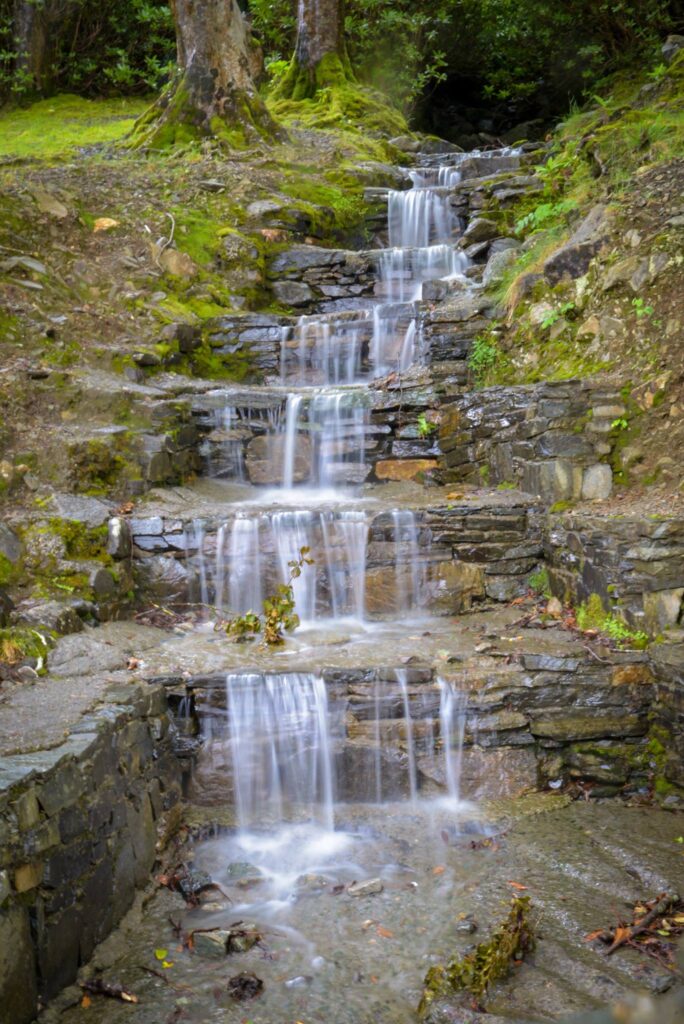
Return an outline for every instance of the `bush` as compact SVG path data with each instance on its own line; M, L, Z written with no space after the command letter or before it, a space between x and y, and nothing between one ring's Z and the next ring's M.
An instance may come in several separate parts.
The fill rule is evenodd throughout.
M39 92L43 94L69 91L87 95L148 93L157 90L168 75L175 56L175 34L172 16L168 0L78 0L26 0L18 6L32 11L32 17L25 21L35 27L21 38L11 10L0 9L0 95L18 98ZM30 51L39 52L38 41L47 38L42 59L31 58Z

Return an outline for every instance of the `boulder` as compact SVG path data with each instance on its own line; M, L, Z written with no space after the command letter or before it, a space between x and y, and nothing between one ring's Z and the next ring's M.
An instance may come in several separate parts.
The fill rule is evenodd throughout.
M414 480L423 474L437 467L439 462L435 459L410 459L382 460L378 461L375 467L375 474L378 480L391 480L395 481L408 480Z
M606 464L596 464L585 469L582 481L581 497L585 500L603 500L608 498L612 492L613 476L611 467Z
M480 217L476 217L470 223L466 229L462 237L462 243L463 247L476 243L490 240L496 238L500 233L499 228L496 222L486 218Z
M0 522L0 555L7 559L10 563L15 564L19 561L22 551L22 546L19 538L7 524Z
M459 562L446 562L432 567L429 574L430 578L428 605L429 610L438 614L452 615L470 609L473 601L484 598L485 594L484 581L484 566Z
M482 282L485 287L500 283L503 279L507 270L517 261L517 251L512 248L507 248L502 251L494 252L491 256L485 268Z
M285 280L273 282L272 289L277 301L286 306L297 307L308 305L315 297L313 291L306 283L297 281Z
M250 481L258 485L275 485L283 483L283 475L286 440L285 435L263 435L253 439L248 445L246 455L246 466ZM304 483L310 479L312 472L312 443L309 435L299 434L296 443L293 477L293 483Z
M567 278L574 280L586 274L592 259L600 252L604 245L609 231L609 222L607 208L603 203L593 208L566 243L548 258L544 265L544 277L552 287Z
M684 35L673 34L668 36L661 49L662 56L666 64L670 64L682 48L684 48Z

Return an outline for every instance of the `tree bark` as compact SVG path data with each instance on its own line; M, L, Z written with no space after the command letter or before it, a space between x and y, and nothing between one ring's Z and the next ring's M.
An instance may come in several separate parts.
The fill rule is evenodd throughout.
M258 137L273 134L274 125L256 89L255 80L261 65L261 53L253 42L236 0L170 0L176 28L179 73L176 78L152 109L140 121L135 131L134 144L159 147L203 136L221 138L233 147L243 148Z
M27 0L15 0L13 11L13 28L14 44L17 54L14 68L31 91L45 92L49 85L51 57L53 50L50 44L50 28L54 27L55 13L52 9L55 5L46 0L32 3Z
M299 99L311 97L321 88L333 87L353 78L344 40L344 0L298 0L298 30L294 56L278 91L281 96Z

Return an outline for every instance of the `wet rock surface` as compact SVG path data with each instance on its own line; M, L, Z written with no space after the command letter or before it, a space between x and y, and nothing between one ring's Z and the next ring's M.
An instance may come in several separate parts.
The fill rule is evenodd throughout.
M484 817L465 810L457 814L392 805L385 808L339 808L338 852L318 853L330 886L315 896L276 907L268 901L276 890L287 896L286 861L267 879L265 891L238 895L240 912L256 922L263 935L262 947L229 956L218 971L192 951L176 950L167 977L176 986L190 986L182 994L140 969L154 962L154 950L169 931L168 916L181 919L185 927L223 927L237 907L225 912L184 911L180 897L159 890L145 910L130 914L120 931L97 950L95 963L107 978L116 977L141 998L134 1017L143 1024L171 1014L187 993L197 1014L217 1012L214 991L219 980L249 970L264 982L261 997L250 1006L250 1019L260 1022L320 1015L333 1022L413 1022L426 968L470 947L474 936L462 924L476 919L479 939L501 920L516 885L525 886L536 912L537 946L534 954L493 990L487 1006L495 1020L549 1020L660 987L663 969L629 948L607 958L601 949L583 940L590 931L614 924L623 907L673 886L679 872L678 819L666 813L649 809L580 804L564 807L552 796L529 804L512 802ZM377 868L385 889L367 900L331 894L350 874L350 863ZM228 837L197 848L196 856L218 879L225 880L225 858L238 840ZM89 1011L68 1003L79 999L68 992L40 1020L85 1021ZM97 1003L103 1024L130 1019L130 1008L105 999ZM459 1001L434 1006L431 1020L459 1020ZM243 1020L244 1012L224 997L217 997L223 1020ZM287 984L290 979L302 977L306 985ZM447 846L440 834L447 827L450 837Z

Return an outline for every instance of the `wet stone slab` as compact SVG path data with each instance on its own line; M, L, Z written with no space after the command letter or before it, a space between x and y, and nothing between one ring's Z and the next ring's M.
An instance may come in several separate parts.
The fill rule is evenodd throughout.
M514 889L509 882L525 886L535 908L538 942L535 954L494 990L487 1006L495 1020L518 1021L551 1020L663 987L663 967L628 948L609 958L583 937L593 929L614 925L618 916L637 901L673 887L682 873L677 842L682 820L652 809L581 803L568 806L552 797L521 804L511 803L484 814L471 807L457 811L401 806L337 808L337 832L328 835L295 827L275 835L225 836L196 847L194 865L210 872L233 902L212 895L206 909L188 910L180 896L160 889L144 909L129 914L120 930L98 949L94 963L107 980L114 979L141 999L135 1008L101 998L96 1007L100 1024L154 1024L167 1019L238 1022L248 1019L258 1024L323 1020L332 1024L413 1024L425 970L483 938L502 919ZM170 930L169 916L185 929L214 927L225 931L239 918L257 925L263 940L248 951L210 959L180 947ZM91 1019L93 1011L77 1006L81 993L69 990L41 1018L42 1024L79 1024ZM235 1003L228 995L229 978L251 971L263 981L263 993L248 1005ZM261 881L244 888L231 875L230 864L247 859L265 869ZM448 1001L432 1007L431 1022L462 1020L462 1003ZM161 946L170 949L164 982L144 968L160 969L154 951ZM366 895L353 895L346 890L352 882L374 882ZM461 927L463 920L475 923L476 933Z

